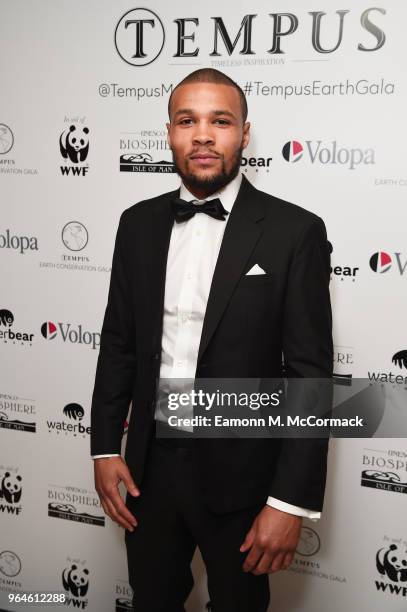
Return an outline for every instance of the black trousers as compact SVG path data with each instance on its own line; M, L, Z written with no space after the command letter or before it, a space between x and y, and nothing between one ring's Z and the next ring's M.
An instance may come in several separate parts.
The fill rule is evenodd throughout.
M241 553L239 549L254 519L264 504L217 516L208 510L201 499L192 464L193 447L188 444L188 440L175 440L153 439L139 498L126 494L126 504L139 523L133 532L125 530L125 536L130 584L134 592L133 604L134 612L185 612L184 604L190 593L194 583L191 568L191 562L197 545L206 567L212 612L267 612L270 594L267 575L256 576L243 571L242 566L247 553Z

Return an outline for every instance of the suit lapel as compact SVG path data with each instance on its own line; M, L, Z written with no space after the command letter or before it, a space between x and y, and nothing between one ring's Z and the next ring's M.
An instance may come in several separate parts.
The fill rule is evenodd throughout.
M171 205L171 200L175 197L179 197L179 189L166 195L164 202L162 200L151 207L151 218L149 244L150 246L150 257L146 256L146 263L150 260L150 276L146 280L146 288L149 288L150 298L146 306L151 309L149 318L152 325L151 331L152 345L154 351L160 346L162 332L166 268L168 252L174 218Z
M206 309L198 354L198 364L209 343L249 258L262 233L262 226L258 223L265 215L263 204L250 182L243 175L241 186L226 226L212 281ZM146 281L150 296L147 306L150 310L152 347L155 351L160 345L162 333L167 258L174 218L171 206L171 200L179 195L179 189L167 194L164 199L151 206L151 218L149 244L150 248L150 257L146 256L146 263L150 262L149 270L150 274Z
M264 206L258 195L256 190L243 175L241 187L228 219L214 272L206 309L198 354L198 364L201 359L213 335L237 283L252 252L262 233L262 226L258 223L265 215Z

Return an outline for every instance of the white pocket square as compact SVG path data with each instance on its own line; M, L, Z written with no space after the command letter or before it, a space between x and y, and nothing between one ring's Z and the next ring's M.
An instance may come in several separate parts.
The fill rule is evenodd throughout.
M255 275L266 274L265 270L264 270L257 264L256 264L245 274L248 275Z

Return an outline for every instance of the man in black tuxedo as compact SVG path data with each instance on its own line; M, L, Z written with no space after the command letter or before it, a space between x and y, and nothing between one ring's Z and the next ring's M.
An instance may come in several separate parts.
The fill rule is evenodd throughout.
M298 206L257 190L240 172L242 152L249 142L250 125L245 97L238 85L223 73L212 69L200 69L187 76L173 91L169 103L168 139L182 184L178 190L133 205L122 213L117 231L107 306L103 323L91 413L91 453L94 459L95 485L105 512L124 528L134 609L143 612L180 612L193 586L190 564L197 545L207 568L209 593L214 612L266 612L269 601L268 574L291 565L304 517L319 519L325 490L328 439L251 439L161 438L155 435L165 418L161 380L173 378L276 378L285 376L303 378L331 378L333 358L331 309L329 293L330 253L323 219ZM120 455L124 419L133 400L124 460ZM123 481L128 491L125 504L118 491L118 482Z

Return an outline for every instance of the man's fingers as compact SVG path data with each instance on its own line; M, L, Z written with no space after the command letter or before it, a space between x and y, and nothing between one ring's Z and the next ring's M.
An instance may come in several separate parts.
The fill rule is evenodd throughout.
M257 564L251 572L255 575L259 575L263 574L268 573L271 564L273 560L273 556L268 552L264 552L262 556L260 558Z
M288 553L286 553L285 557L284 557L282 565L282 569L287 569L292 563L294 557L294 553L292 552Z
M254 540L255 535L255 531L252 527L247 534L245 539L243 543L240 548L240 552L244 552L248 550L252 545Z
M116 486L115 488L111 490L108 496L109 501L111 502L118 516L131 525L137 526L137 522L135 518L128 509L125 504Z
M254 569L263 553L263 550L259 549L255 544L251 549L247 556L243 565L243 571L248 572L253 570Z
M108 508L107 504L104 500L103 498L100 498L101 503L104 511L106 515L108 515L111 519L112 517L110 515L110 510Z
M127 490L131 495L135 496L139 496L140 492L134 481L131 476L129 469L126 466L126 468L122 470L119 474Z
M109 498L105 496L104 500L108 508L108 513L111 519L116 522L123 527L132 531L134 530L133 524L131 523L118 513L113 503Z
M283 563L286 553L282 552L275 555L269 568L269 573L275 572L280 570L283 569Z

